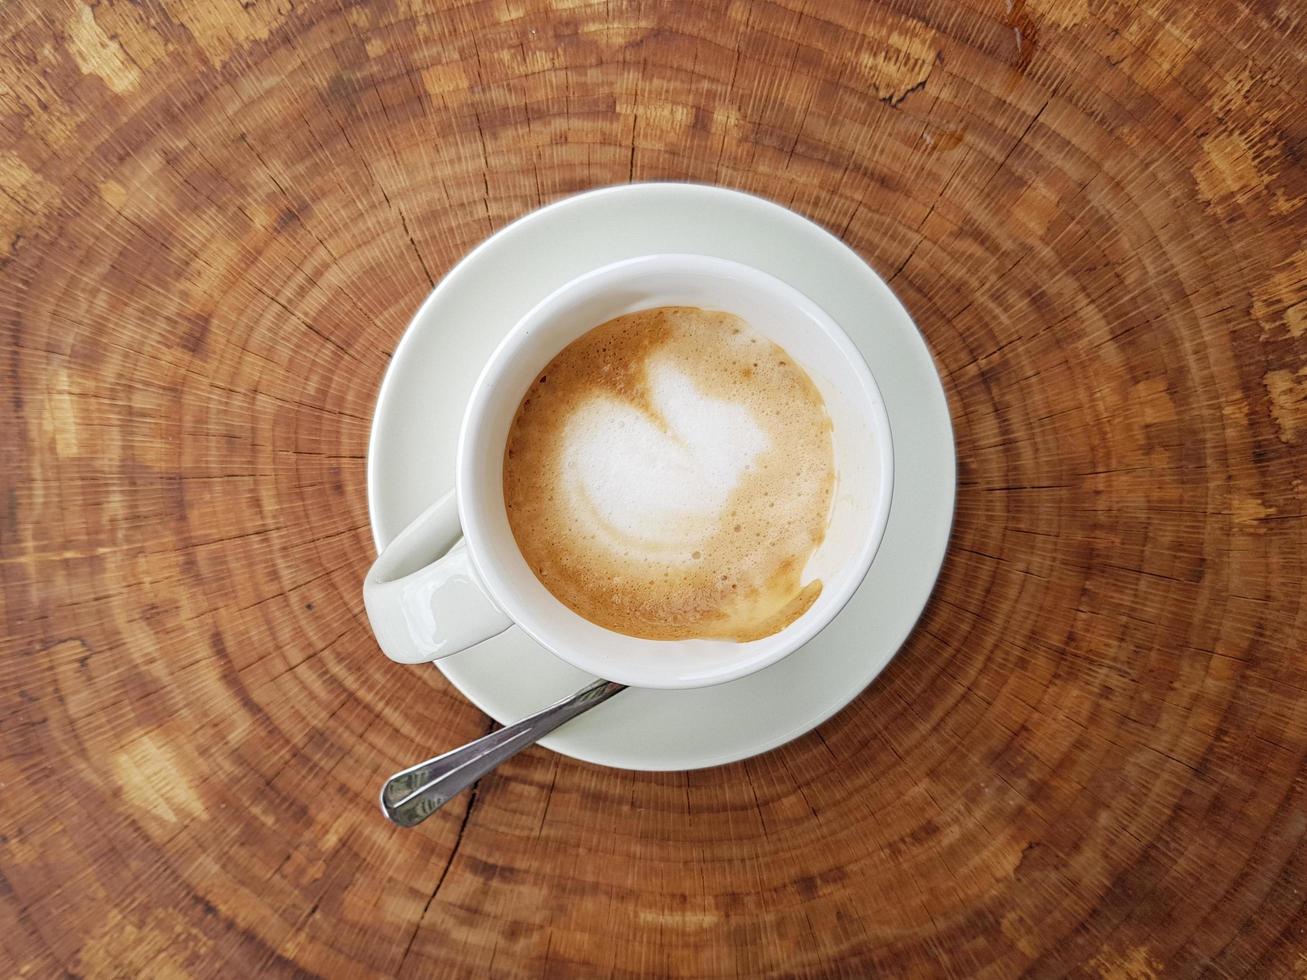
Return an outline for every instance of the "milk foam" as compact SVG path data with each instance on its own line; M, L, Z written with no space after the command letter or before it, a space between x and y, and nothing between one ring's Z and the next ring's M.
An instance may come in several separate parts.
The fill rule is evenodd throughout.
M595 543L632 558L655 558L681 552L686 558L714 532L745 470L771 443L747 407L705 394L676 365L654 355L645 369L652 414L607 394L597 394L579 406L566 421L563 436L562 487L576 516L576 531Z
M831 424L818 390L788 354L729 313L672 307L629 313L590 330L555 357L524 394L505 444L503 499L518 548L538 579L561 602L595 624L631 635L656 639L715 637L745 641L778 632L804 612L820 593L821 582L802 580L805 565L825 535L835 479Z

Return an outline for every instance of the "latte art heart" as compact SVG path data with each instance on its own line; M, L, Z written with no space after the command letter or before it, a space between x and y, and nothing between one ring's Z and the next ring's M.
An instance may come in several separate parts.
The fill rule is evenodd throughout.
M744 406L705 395L675 365L653 358L646 371L652 412L602 393L577 406L564 429L561 483L578 528L593 542L606 543L610 551L630 557L665 559L678 552L687 558L717 528L727 503L751 463L770 446L769 437Z
M596 624L629 635L657 639L724 638L746 641L778 632L803 613L820 594L821 582L803 580L804 567L824 537L835 480L831 424L818 390L788 354L732 314L669 306L621 316L595 328L565 348L539 375L521 400L506 443L504 465L505 506L517 545L539 580L560 602Z

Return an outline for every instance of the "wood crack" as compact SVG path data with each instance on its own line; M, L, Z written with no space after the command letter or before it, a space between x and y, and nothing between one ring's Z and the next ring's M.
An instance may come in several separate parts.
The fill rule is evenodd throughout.
M921 91L925 89L931 73L928 71L927 75L918 82L905 89L897 96L892 93L886 96L878 98L879 101L895 109L897 109L908 96Z
M444 865L420 916L418 916L413 930L406 945L396 972L400 973L410 953L417 935L426 919L427 913L442 887L460 850L475 806L479 797L480 778L468 790L469 798L456 835ZM497 726L493 719L488 719L488 723L482 735L487 735Z

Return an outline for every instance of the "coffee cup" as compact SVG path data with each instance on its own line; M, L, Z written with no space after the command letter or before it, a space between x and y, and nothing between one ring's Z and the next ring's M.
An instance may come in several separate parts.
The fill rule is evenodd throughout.
M383 653L400 663L440 660L515 626L560 659L588 673L632 686L665 689L702 687L722 683L765 668L802 646L834 618L860 586L879 546L888 517L894 475L889 419L873 376L857 348L829 316L802 293L762 270L720 258L679 253L630 258L586 273L560 287L529 311L493 352L474 387L459 433L454 489L434 503L388 545L365 576L364 595L367 613ZM836 482L825 536L808 561L803 577L822 580L820 595L804 613L777 633L745 642L720 639L648 640L603 628L572 611L545 588L522 556L510 527L503 491L504 450L521 398L543 368L567 345L598 325L622 315L654 307L696 307L733 313L794 358L818 389L831 420Z

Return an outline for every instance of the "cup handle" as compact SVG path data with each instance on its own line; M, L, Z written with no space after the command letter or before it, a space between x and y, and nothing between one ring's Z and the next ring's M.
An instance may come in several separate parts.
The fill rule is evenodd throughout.
M389 658L400 663L413 664L441 659L503 632L512 622L493 602L473 569L460 526L455 495L453 490L433 504L386 547L365 576L364 597L366 611L378 643Z

